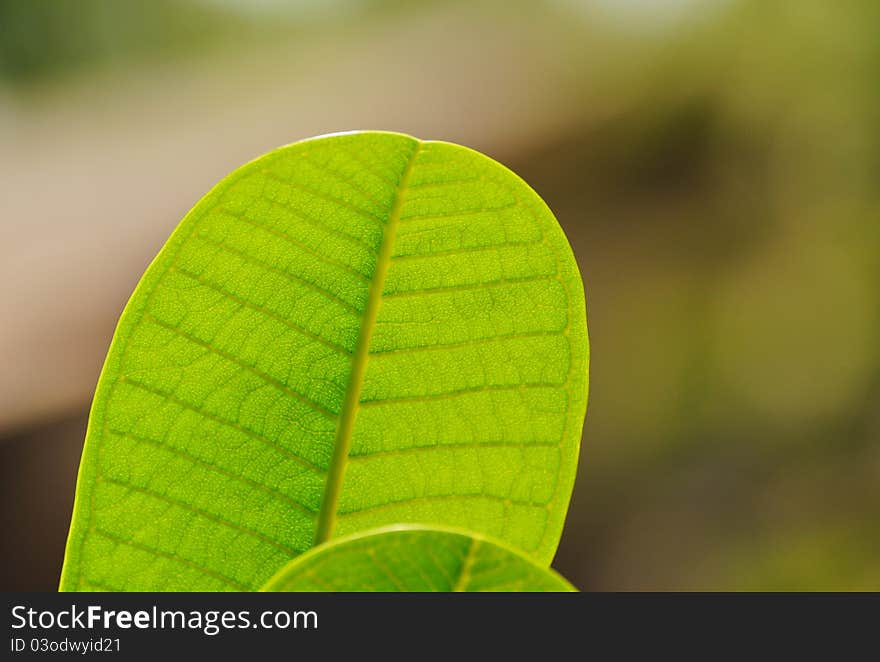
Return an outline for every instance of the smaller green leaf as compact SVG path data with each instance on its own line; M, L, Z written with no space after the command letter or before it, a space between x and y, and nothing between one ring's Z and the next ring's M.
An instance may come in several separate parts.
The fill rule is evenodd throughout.
M261 591L276 592L569 592L577 590L554 571L541 567L519 552L498 542L464 531L415 525L398 525L376 529L331 541L316 547L287 564L262 587Z

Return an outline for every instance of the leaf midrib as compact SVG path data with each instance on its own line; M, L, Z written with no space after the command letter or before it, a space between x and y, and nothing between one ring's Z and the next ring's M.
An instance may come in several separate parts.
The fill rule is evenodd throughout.
M374 274L369 287L367 301L352 362L352 366L345 398L337 427L332 458L328 470L322 502L316 522L315 545L327 542L332 536L337 517L338 503L349 455L352 434L359 406L360 396L369 357L369 346L381 303L385 279L391 263L391 257L407 189L416 159L422 146L422 142L417 142L399 181L387 224L385 225Z
M465 592L472 578L472 570L476 555L480 542L475 536L471 540L467 551L461 565L458 577L455 583L451 588L451 592Z

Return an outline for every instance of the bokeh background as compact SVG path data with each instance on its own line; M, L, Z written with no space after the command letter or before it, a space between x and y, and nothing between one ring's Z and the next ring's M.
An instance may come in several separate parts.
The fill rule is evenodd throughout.
M416 2L396 0L152 0L0 0L0 585L4 589L56 589L90 398L119 312L142 272L184 213L225 173L270 148L316 134L358 128L390 129L468 144L515 168L545 198L569 235L586 283L592 352L591 391L579 476L556 567L584 590L880 589L880 100L880 3L872 0L601 0Z

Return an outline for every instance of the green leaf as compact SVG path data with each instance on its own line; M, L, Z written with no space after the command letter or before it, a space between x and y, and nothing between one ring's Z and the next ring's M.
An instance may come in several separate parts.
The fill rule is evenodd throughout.
M285 565L261 590L275 592L437 592L558 592L575 590L568 582L553 571L538 565L526 556L500 543L462 531L408 525L389 527L356 534L320 545Z
M582 282L567 240L549 209L521 179L489 158L460 146L390 133L370 132L322 137L278 149L234 171L203 198L185 218L144 275L120 319L93 401L61 583L62 590L255 590L290 559L333 537L400 522L456 526L496 537L548 565L557 547L573 485L587 394L588 347Z

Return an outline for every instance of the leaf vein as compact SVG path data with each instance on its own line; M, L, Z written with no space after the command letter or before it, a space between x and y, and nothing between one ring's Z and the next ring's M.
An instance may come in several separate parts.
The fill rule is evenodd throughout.
M351 177L343 175L324 163L316 163L309 159L307 154L305 154L302 162L306 164L318 172L329 176L338 182L348 187L350 191L364 197L372 203L381 208L386 205L382 201L378 200L372 193L354 184Z
M415 214L401 217L401 222L405 221L410 222L424 220L440 220L446 218L466 218L483 214L492 214L520 206L518 201L513 202L495 207L479 208L446 212L441 212L426 214Z
M147 553L156 556L184 565L216 580L241 592L250 591L250 587L229 576L206 567L197 562L174 553L168 552L155 547L124 538L99 528L92 528L91 532L99 535L115 543L131 547Z
M263 175L272 180L282 185L290 187L293 190L298 190L314 197L335 205L348 209L363 218L378 222L380 226L384 225L383 219L378 215L351 202L300 184L296 184L277 175L270 170L264 168Z
M416 142L401 176L390 212L388 222L384 224L383 235L375 272L368 293L368 298L353 358L345 399L338 423L331 462L328 471L325 492L318 518L315 540L316 544L326 542L332 535L337 516L338 504L356 418L360 401L360 395L369 358L369 347L382 299L385 277L388 269L408 183L421 147L421 142Z
M196 516L209 520L220 526L237 532L271 546L287 554L296 555L302 551L268 536L256 530L240 524L194 505L189 502L175 498L152 489L102 475L97 477L97 481L117 486L182 509Z
M361 401L360 406L364 407L413 402L428 402L458 397L458 396L477 393L521 390L523 391L534 388L544 388L559 389L565 387L566 382L524 382L515 384L484 385L476 387L470 387L458 389L451 391L422 395L412 395L366 400Z
M231 292L225 288L205 277L177 266L172 266L167 270L182 274L200 283L206 287L241 305L276 321L299 333L336 351L341 354L350 356L352 352L340 344L330 341L263 306L259 305Z
M149 313L145 313L144 318L149 319L158 326L172 333L241 368L261 379L263 383L309 407L329 420L336 420L337 414L323 405L315 401L303 394L291 388L283 382L232 354L220 349L212 344L160 319Z
M222 251L233 255L248 263L258 266L267 271L278 274L293 283L301 284L314 291L337 303L349 311L359 316L362 311L343 299L337 294L297 274L278 267L234 247L224 242L201 236L199 240L214 246Z
M289 459L321 475L325 475L325 469L293 453L275 441L235 422L204 410L204 408L181 399L168 392L156 388L132 379L124 375L120 375L117 383L123 383L153 394L221 425L236 430L250 439L261 443L267 447L280 453Z
M326 233L326 236L333 237L342 240L352 246L356 246L367 251L370 255L375 256L376 252L375 247L357 235L353 235L343 231L336 227L328 225L320 220L311 216L303 211L302 207L296 207L284 201L264 196L266 201L290 214L292 217Z
M417 445L393 449L372 451L350 454L350 460L363 460L381 457L391 457L414 453L438 450L461 449L520 449L524 450L530 448L559 448L559 442L469 442L467 443L438 443L427 445Z
M445 350L457 348L472 348L495 342L503 342L512 340L547 337L564 337L565 329L557 331L518 332L493 336L477 339L446 343L381 350L371 352L371 356L376 357L391 356L399 354L413 354L438 350Z
M251 219L246 216L227 211L223 212L242 222L267 233L284 241L290 245L310 254L326 265L335 267L354 276L364 283L370 283L370 278L350 265L325 255L285 233L270 226Z
M455 584L452 589L453 592L465 592L471 578L472 568L480 542L477 538L472 538L469 545L466 555L463 559L459 574Z
M527 248L542 245L545 241L543 239L535 241L507 242L501 243L451 249L422 253L417 253L401 254L392 256L392 260L397 261L403 261L441 257L447 257L486 252L507 248Z
M243 475L231 471L214 462L208 461L173 444L132 433L128 431L110 429L108 431L118 436L123 437L135 442L145 444L162 450L174 456L188 460L194 464L248 486L274 498L278 499L300 511L313 519L316 512L284 493Z
M340 511L339 517L349 517L378 512L414 503L441 503L449 501L468 500L484 500L501 503L507 506L513 505L547 509L548 505L546 502L537 502L526 500L518 500L503 496L483 493L471 493L467 494L426 495L407 497L346 511Z
M453 293L476 290L484 290L488 288L502 287L506 285L559 280L558 274L548 275L540 275L511 278L504 278L491 281L419 289L403 290L385 293L386 299L422 296L445 293Z

